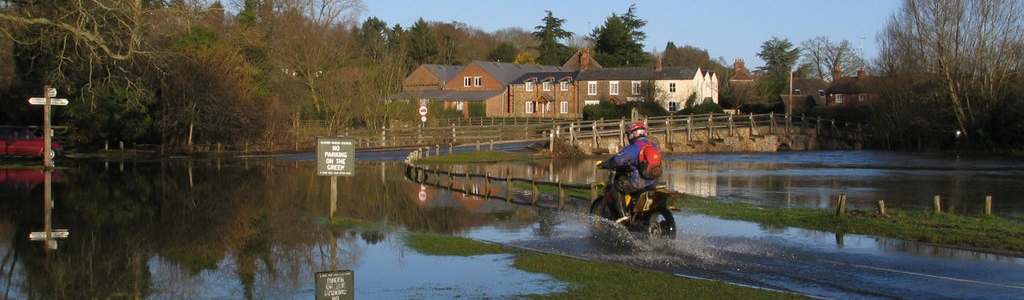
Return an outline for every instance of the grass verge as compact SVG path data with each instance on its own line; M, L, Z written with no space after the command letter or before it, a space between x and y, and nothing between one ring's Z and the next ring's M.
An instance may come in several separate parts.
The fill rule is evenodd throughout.
M749 203L722 202L696 196L682 195L674 199L674 205L690 212L709 215L727 219L748 221L774 227L795 227L842 234L860 234L890 237L911 241L941 244L972 248L983 248L1018 256L1024 255L1024 224L992 216L963 216L941 213L889 210L886 215L881 215L876 212L848 212L837 216L835 210L803 208L760 207Z
M569 291L547 295L522 295L534 299L742 299L811 299L800 295L759 289L734 285L722 282L679 277L660 272L616 264L589 261L549 254L524 251L461 237L421 233L414 233L406 237L406 244L419 252L430 255L470 256L487 254L508 253L517 254L513 267L529 272L543 273L570 284Z

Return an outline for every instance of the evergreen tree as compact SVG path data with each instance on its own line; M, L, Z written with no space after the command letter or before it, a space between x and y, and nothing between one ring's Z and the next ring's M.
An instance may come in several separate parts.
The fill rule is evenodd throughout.
M536 61L543 65L562 65L571 55L569 48L565 45L560 43L559 40L570 38L573 34L563 29L564 19L554 17L552 11L547 11L547 16L542 19L544 25L535 27L536 31L532 33L541 42L536 48L539 52L539 57Z
M502 42L495 48L490 52L488 56L488 60L492 61L507 62L511 62L515 60L517 55L518 51L512 43L506 42Z
M594 46L594 58L606 67L641 66L649 65L650 57L643 49L642 40L646 38L646 34L639 29L646 24L645 20L638 19L634 14L635 6L631 6L627 13L623 17L613 13L606 21L602 27L594 29L590 36Z
M762 51L756 55L765 61L765 65L761 67L757 68L757 72L763 75L764 79L761 84L766 96L771 97L787 92L790 73L796 65L797 60L800 56L800 52L799 48L795 48L791 42L786 39L779 39L777 36L770 39L761 45Z
M424 19L420 18L410 29L408 33L407 48L408 56L416 65L426 63L433 63L438 53L438 47L436 38L430 25Z

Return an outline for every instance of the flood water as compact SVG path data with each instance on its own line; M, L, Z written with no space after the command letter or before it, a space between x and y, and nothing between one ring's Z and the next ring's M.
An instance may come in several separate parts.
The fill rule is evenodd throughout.
M414 183L404 178L403 155L360 153L355 177L338 177L339 197L332 214L328 177L317 176L312 154L224 159L174 159L122 162L67 160L58 164L68 167L52 175L51 228L68 230L68 237L54 239L55 250L47 250L45 242L29 240L29 234L45 229L47 217L41 172L5 169L0 176L0 277L7 299L122 298L265 299L314 298L314 273L331 270L354 270L357 299L506 298L565 290L567 286L543 274L531 274L512 269L509 256L440 257L423 255L403 246L402 232L421 231L459 235L560 254L632 264L686 276L715 279L830 298L936 298L991 298L1024 292L1024 263L1016 256L974 252L864 236L841 236L804 230L762 227L677 211L680 237L663 245L628 242L630 238L591 232L583 198L558 211L475 197ZM903 153L830 151L762 154L719 154L670 157L664 178L673 190L731 201L824 208L832 207L839 194L848 195L851 209L871 209L882 198L891 209L931 209L934 195L940 195L944 211L976 215L983 210L985 196L992 195L994 214L1018 219L1024 206L1024 185L1024 162L1011 159L952 157ZM605 176L587 161L451 166L449 170L571 183L588 183ZM369 220L370 228L324 226L333 217ZM824 270L835 270L852 284L844 287L827 283ZM980 282L990 293L978 294L966 282ZM892 288L892 292L869 292L880 286ZM896 267L913 261L913 269Z

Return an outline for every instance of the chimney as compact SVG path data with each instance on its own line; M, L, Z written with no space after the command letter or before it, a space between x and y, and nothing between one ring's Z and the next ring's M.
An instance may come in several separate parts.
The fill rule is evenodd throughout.
M865 78L866 74L865 70L861 69L860 68L857 72L857 78L860 79L861 79Z
M661 71L662 69L662 60L660 56L659 56L655 58L655 66L654 64L655 71Z
M580 70L587 70L589 67L589 62L590 58L589 53L589 48L584 48L581 50L581 54L579 58L580 60Z
M736 59L734 62L734 69L735 73L740 74L738 73L746 72L745 67L745 63L743 59Z
M834 69L832 73L832 79L833 81L837 80L842 77L843 73L842 74L841 66L837 64Z

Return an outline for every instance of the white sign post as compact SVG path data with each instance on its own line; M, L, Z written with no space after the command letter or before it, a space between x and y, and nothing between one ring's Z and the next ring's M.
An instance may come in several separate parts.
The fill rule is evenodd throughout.
M68 99L55 99L56 95L56 88L50 88L48 85L44 87L44 98L35 97L29 98L28 102L33 105L42 105L44 108L44 143L43 158L44 168L53 168L54 166L52 159L50 155L52 151L51 146L51 140L50 111L50 105L56 105L63 106L68 104Z

